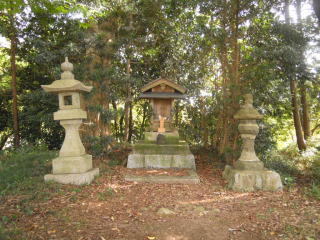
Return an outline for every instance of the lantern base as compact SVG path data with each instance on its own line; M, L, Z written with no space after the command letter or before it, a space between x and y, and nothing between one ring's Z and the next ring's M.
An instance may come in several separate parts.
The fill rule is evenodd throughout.
M92 156L87 154L82 155L74 157L60 157L53 159L52 164L53 174L73 174L84 173L92 169Z
M44 176L44 180L47 182L48 181L52 181L64 184L80 185L84 185L89 184L93 181L95 177L99 175L99 168L95 168L83 173L69 174L48 174Z
M239 170L227 165L223 173L223 177L228 180L228 188L234 190L234 191L249 192L260 190L267 191L281 191L283 187L281 180L280 175L274 171L266 169L262 170Z

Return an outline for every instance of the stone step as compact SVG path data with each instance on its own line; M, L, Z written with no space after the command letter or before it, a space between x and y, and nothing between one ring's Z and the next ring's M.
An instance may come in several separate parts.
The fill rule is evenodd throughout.
M195 169L195 167L196 169L194 156L192 154L180 155L174 155L166 154L168 155L160 154L136 154L132 153L134 154L129 154L128 159L127 167L130 168L184 168Z
M200 183L200 179L195 171L190 170L189 172L188 170L188 175L184 176L145 176L133 175L131 174L125 175L125 180L127 181L140 182L148 183L167 184L196 184Z

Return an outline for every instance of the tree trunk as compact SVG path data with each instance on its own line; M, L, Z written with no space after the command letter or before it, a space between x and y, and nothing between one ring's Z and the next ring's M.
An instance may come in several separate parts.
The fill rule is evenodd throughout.
M303 133L301 124L299 111L299 107L297 99L297 92L296 81L294 80L290 80L290 87L291 97L292 111L294 123L295 130L296 132L297 144L300 151L301 151L306 149L306 145L303 137Z
M124 116L125 127L124 132L124 141L129 141L129 136L130 120L129 122L130 115L131 97L131 90L129 81L131 68L131 62L129 58L127 60L126 72L127 76L127 81L126 88L127 96L125 101L124 112L125 115Z
M19 126L18 111L17 96L17 92L16 65L16 55L17 43L16 30L14 24L15 20L13 16L10 16L11 26L11 31L10 42L11 46L10 53L11 71L11 75L12 81L11 80L12 94L12 103L13 123L13 129L14 143L14 147L17 148L20 146Z
M304 139L306 140L311 136L310 119L309 109L308 102L308 96L304 82L300 89L301 98L302 114L302 126L304 134Z
M143 109L142 120L139 132L139 138L143 138L143 135L145 128L147 117L147 108L148 106L145 102L143 105Z
M301 97L302 117L302 126L304 134L304 139L306 140L311 136L310 123L310 118L308 102L308 94L306 90L305 80L301 82L300 93ZM301 32L302 31L301 26L301 0L296 0L296 8L297 18L298 28ZM301 56L305 55L304 54L304 52L302 49L301 51Z
M292 112L297 141L297 144L300 151L304 150L306 149L306 145L304 140L302 128L300 115L299 110L299 106L297 98L297 85L296 81L293 76L289 76L290 80L290 88L291 98ZM290 0L285 0L285 5L284 9L285 13L285 20L286 24L290 24L289 2L289 1Z
M200 133L202 137L202 143L205 148L209 147L208 146L209 130L208 128L207 115L205 107L206 103L205 105L204 99L200 98L199 102L200 106Z
M131 142L132 137L133 133L133 113L132 109L133 111L133 106L132 102L130 102L129 109L129 125L128 134L128 138L127 142Z
M118 123L117 118L118 118L117 105L115 100L112 100L112 106L115 113L114 116L114 126L115 136L118 137L119 135Z
M225 8L221 13L221 29L231 29L224 34L226 36L220 44L220 51L219 55L221 66L223 82L222 86L223 98L221 101L224 107L220 111L217 129L217 134L221 135L217 139L217 148L219 155L224 155L225 159L228 164L232 164L237 159L235 154L239 146L235 144L238 137L237 122L233 117L234 113L239 107L238 103L240 94L240 77L239 73L240 55L240 50L238 41L239 37L239 22L240 0L233 0L230 2L226 2ZM230 12L230 14L226 13Z

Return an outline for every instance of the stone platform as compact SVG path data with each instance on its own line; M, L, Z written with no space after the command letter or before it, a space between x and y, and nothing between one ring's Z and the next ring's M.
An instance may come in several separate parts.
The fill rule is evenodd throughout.
M195 171L189 169L188 174L189 175L183 176L143 176L129 174L124 176L126 181L143 182L149 183L168 184L196 184L200 183L200 180L198 176Z
M95 168L83 173L79 173L59 174L48 174L44 176L44 180L47 181L54 181L59 183L66 184L82 185L89 184L93 181L95 177L99 175L99 169L97 168Z
M179 140L179 136L177 132L167 132L159 134L159 133L155 132L145 132L145 140L139 141L133 145L133 151L129 154L128 159L127 167L130 168L179 168L196 169L195 163L195 159L193 155L190 151L189 147L187 143ZM161 135L162 139L160 144L158 140L159 135Z

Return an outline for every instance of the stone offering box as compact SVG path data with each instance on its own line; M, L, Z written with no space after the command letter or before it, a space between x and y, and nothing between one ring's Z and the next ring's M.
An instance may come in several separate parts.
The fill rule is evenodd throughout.
M184 141L180 140L178 132L174 127L172 122L173 110L173 104L175 99L181 99L185 98L186 89L183 87L167 79L160 78L149 83L142 88L140 98L149 99L153 110L153 114L149 131L144 133L144 140L140 141L133 145L133 150L128 159L127 168L181 168L196 169L194 155L190 151L188 144Z

